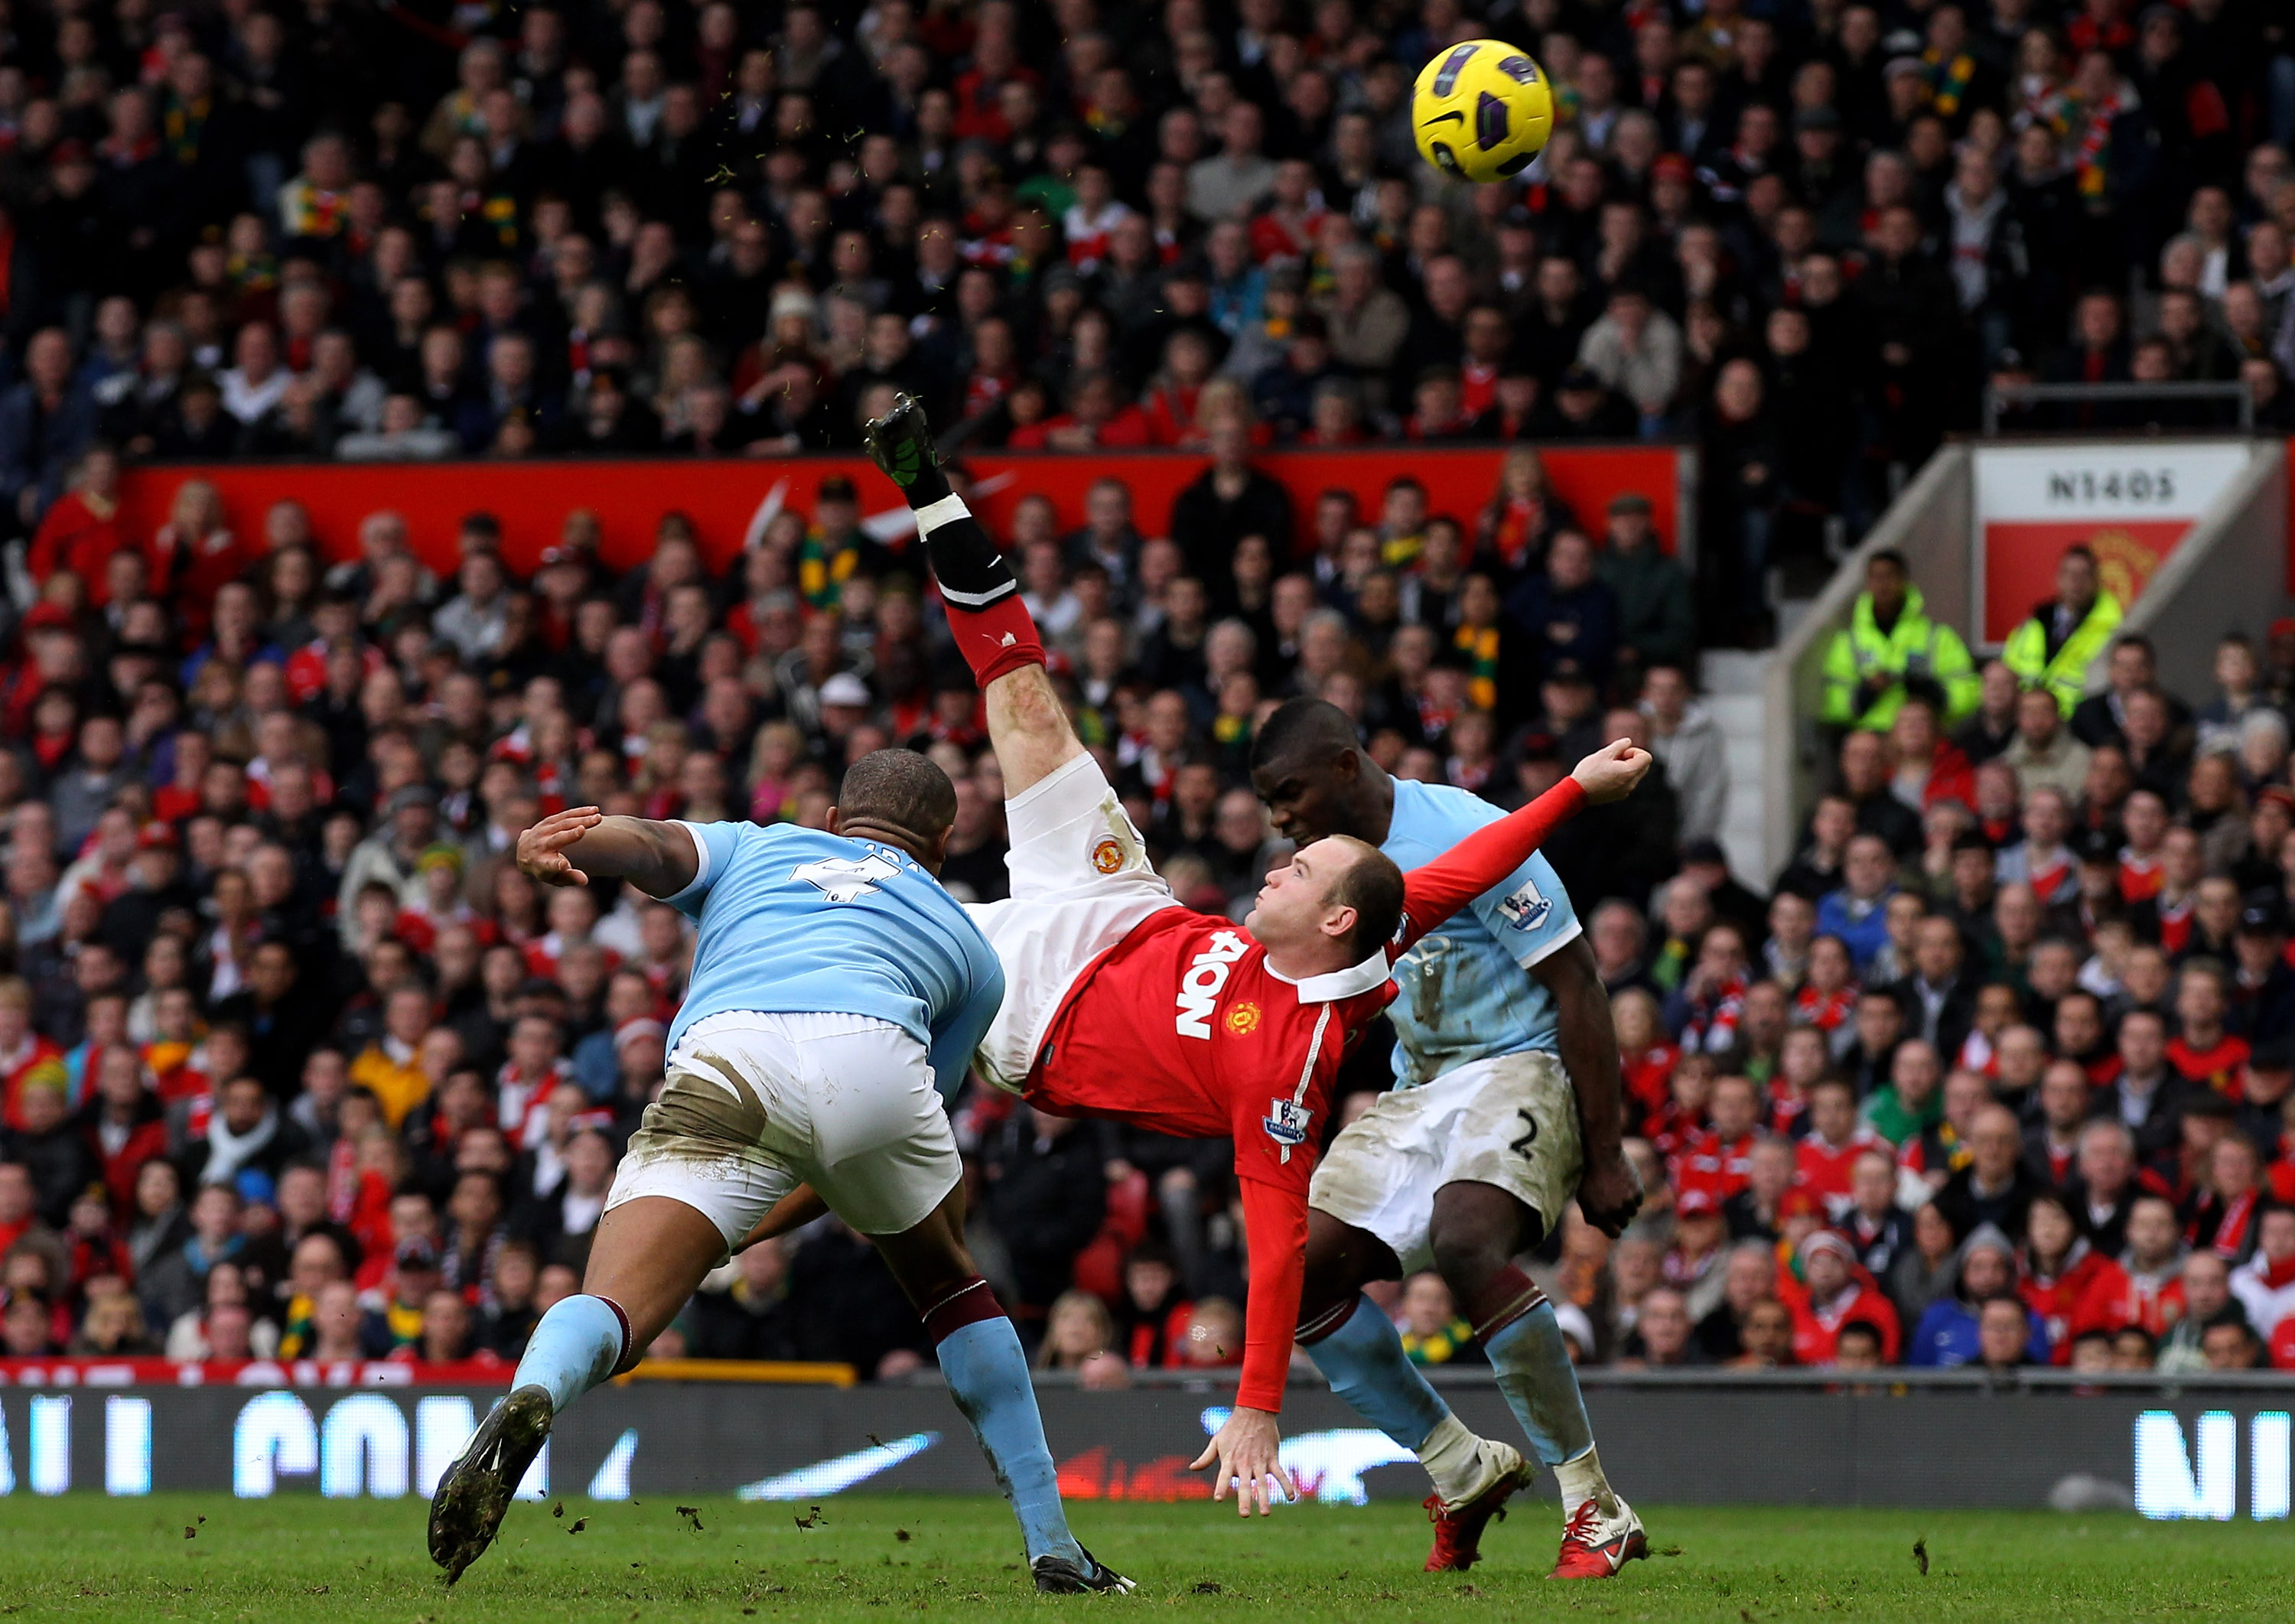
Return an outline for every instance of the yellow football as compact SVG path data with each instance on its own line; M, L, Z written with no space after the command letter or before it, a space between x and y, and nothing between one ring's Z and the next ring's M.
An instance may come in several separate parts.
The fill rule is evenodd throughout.
M1520 48L1502 41L1484 39L1461 43L1440 53L1421 69L1414 87L1411 114L1415 140L1423 157L1448 175L1478 184L1513 176L1529 165L1547 143L1554 125L1554 105L1550 85L1543 70Z

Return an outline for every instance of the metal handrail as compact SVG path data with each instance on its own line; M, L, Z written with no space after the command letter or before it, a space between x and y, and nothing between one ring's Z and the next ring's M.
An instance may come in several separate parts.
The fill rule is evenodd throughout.
M2003 401L2107 403L2136 400L2233 401L2237 404L2239 429L2252 433L2256 423L2253 396L2246 385L2236 381L2195 382L2183 381L2161 383L1987 383L1984 395L1983 433L1996 436Z

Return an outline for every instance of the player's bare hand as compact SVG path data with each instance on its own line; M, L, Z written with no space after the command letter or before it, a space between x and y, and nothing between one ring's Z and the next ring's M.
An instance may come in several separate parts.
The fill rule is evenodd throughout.
M1279 1462L1279 1432L1277 1416L1270 1412L1238 1406L1189 1468L1196 1471L1214 1467L1213 1500L1222 1499L1233 1485L1238 1514L1247 1516L1255 1504L1262 1516L1269 1514L1279 1498L1301 1498L1298 1484Z
M1649 753L1633 745L1630 739L1620 739L1582 759L1572 774L1584 788L1590 802L1597 804L1619 801L1629 794L1646 774L1654 760Z
M1639 1212L1646 1195L1638 1171L1621 1152L1613 1153L1589 1161L1581 1175L1578 1194L1579 1205L1587 1221L1610 1237L1616 1238Z
M594 806L568 809L548 816L519 835L516 851L519 869L543 884L557 886L587 885L588 876L574 866L565 850L603 821L603 814Z

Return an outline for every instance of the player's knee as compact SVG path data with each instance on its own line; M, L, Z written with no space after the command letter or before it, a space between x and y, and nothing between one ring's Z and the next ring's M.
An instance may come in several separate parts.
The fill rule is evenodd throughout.
M1433 1266L1450 1289L1455 1299L1462 1303L1471 1300L1511 1263L1511 1249L1499 1237L1475 1227L1464 1227L1438 1232L1429 1238Z

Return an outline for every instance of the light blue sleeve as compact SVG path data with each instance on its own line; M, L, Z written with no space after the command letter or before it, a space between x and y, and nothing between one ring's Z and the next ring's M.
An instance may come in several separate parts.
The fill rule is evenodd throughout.
M703 824L679 820L695 841L699 861L695 877L683 889L661 900L690 918L698 918L711 888L730 866L746 825L724 821Z
M1565 889L1543 855L1535 852L1500 885L1475 898L1469 905L1503 950L1526 970L1581 934L1581 926Z
M971 992L960 1008L935 1026L928 1055L935 1086L944 1101L951 1101L961 1088L975 1055L999 1010L1004 992L1004 980L1000 965L992 954L983 954L986 963L976 967Z

